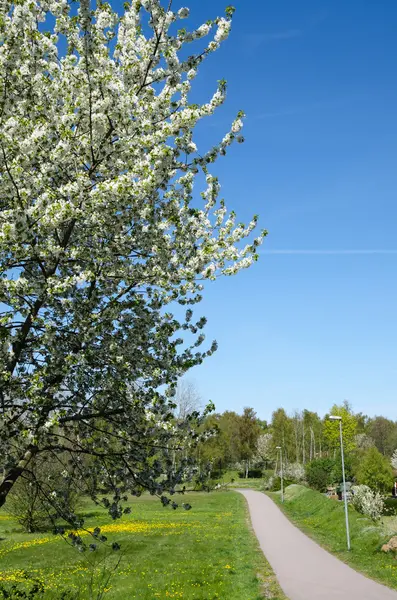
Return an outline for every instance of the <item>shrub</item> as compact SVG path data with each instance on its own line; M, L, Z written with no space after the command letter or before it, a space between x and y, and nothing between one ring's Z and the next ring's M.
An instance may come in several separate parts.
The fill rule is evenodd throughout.
M23 528L28 533L50 529L58 518L68 519L74 513L80 499L80 493L73 480L73 474L57 463L52 462L48 456L44 455L39 458L32 459L29 470L24 473L15 484L7 500L5 509Z
M269 491L275 492L281 490L281 477L272 475L269 479L265 481L264 486L264 490ZM284 478L283 481L284 489L293 483L291 480L287 479Z
M367 486L383 494L390 492L393 486L394 480L392 467L388 459L379 452L374 446L368 450L365 454L362 462L358 470L357 477L359 484Z
M357 466L352 454L348 453L345 453L344 458L345 475L346 481L351 481L355 480L356 476ZM341 453L337 452L335 457L333 470L332 471L332 483L342 483L343 479L342 468Z
M305 481L305 469L303 465L299 463L293 463L286 466L284 472L285 477L292 482L296 483L300 483Z
M311 487L321 492L325 492L328 486L333 483L333 473L335 466L335 461L329 458L323 458L312 461L306 465L306 480Z
M375 521L379 520L384 511L384 502L380 493L372 490L367 485L359 485L352 488L353 495L352 498L352 504L357 511L369 517Z
M277 478L272 474L265 478L263 488L266 491L270 491L273 489L274 481Z

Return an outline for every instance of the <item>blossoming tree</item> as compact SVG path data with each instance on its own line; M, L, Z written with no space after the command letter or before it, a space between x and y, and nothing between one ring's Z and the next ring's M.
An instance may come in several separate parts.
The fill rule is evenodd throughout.
M393 468L397 470L397 449L396 449L393 454L391 460L391 464Z
M199 154L192 135L199 120L208 118L225 101L226 85L222 80L212 97L204 105L190 104L189 93L199 65L229 36L233 9L189 32L177 24L190 13L184 8L175 13L158 0L136 0L126 3L120 16L108 4L97 1L95 11L87 0L69 5L67 0L1 1L0 28L0 301L0 449L3 460L3 480L0 484L0 506L34 455L45 452L64 458L81 469L81 481L87 468L97 477L100 487L114 490L113 514L117 516L119 498L125 490L138 493L142 486L162 497L183 479L188 465L182 463L177 474L173 469L169 449L183 439L194 440L194 415L176 426L173 421L172 398L178 378L215 350L215 344L202 351L204 318L194 320L191 306L200 301L204 282L251 266L265 232L253 239L256 217L246 226L235 223L235 213L227 213L217 178L210 173L212 164L235 140L240 143L243 113L239 113L221 143ZM203 38L200 48L186 59L185 46ZM185 306L183 319L171 312L177 304ZM201 197L194 194L198 184L202 184ZM188 333L190 345L180 336Z

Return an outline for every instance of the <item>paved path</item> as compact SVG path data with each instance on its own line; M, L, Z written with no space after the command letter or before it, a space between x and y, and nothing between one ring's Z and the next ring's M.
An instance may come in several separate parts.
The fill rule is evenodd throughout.
M397 593L369 579L355 571L319 546L293 525L289 521L271 499L263 493L251 490L239 490L247 499L251 515L252 524L261 547L266 557L273 569L283 590L290 600L397 600Z

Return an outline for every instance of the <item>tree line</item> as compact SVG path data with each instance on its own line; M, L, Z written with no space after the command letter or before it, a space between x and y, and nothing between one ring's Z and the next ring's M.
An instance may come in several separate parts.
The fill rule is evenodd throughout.
M391 458L397 447L397 422L383 416L371 417L361 412L355 413L348 401L340 405L334 405L323 418L316 412L305 409L288 414L284 408L279 408L274 411L269 422L260 419L253 408L247 406L241 414L231 411L209 415L203 426L207 430L216 430L214 435L200 444L197 450L200 464L210 461L214 470L224 470L239 464L247 476L249 468L274 469L278 454L276 449L279 445L282 449L285 465L298 463L304 465L312 461L324 458L335 459L340 447L339 432L339 424L328 420L331 414L341 416L343 425L344 448L348 456L352 452L361 453L373 447L387 459Z

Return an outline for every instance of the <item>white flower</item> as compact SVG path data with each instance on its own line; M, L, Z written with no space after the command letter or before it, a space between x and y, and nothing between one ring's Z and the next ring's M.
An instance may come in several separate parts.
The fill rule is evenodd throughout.
M188 8L184 7L184 8L179 9L177 14L180 19L184 19L189 17L190 12Z
M75 462L82 460L64 436L64 421L72 428L78 449L82 444L101 473L95 440L87 436L92 415L102 414L105 426L109 415L125 444L125 454L152 481L158 481L150 448L165 448L172 437L174 447L188 447L192 438L171 423L165 392L186 369L200 364L215 348L196 349L203 338L189 330L177 311L165 319L166 308L200 301L204 281L237 273L251 264L254 247L248 238L257 222L236 226L236 215L228 210L220 196L220 185L207 169L233 141L241 127L238 117L222 140L200 156L194 143L196 127L226 100L225 84L221 83L203 104L190 95L201 59L217 49L230 32L230 22L223 18L208 22L192 32L174 33L175 12L165 9L162 0L129 1L120 16L110 3L80 2L77 16L67 0L26 0L5 4L0 52L0 71L8 74L0 125L3 158L9 160L0 177L0 197L7 199L0 214L0 262L4 268L0 282L3 328L8 332L0 347L3 356L2 385L7 404L0 420L0 452L11 456L17 465L29 444L65 448ZM215 37L193 51L185 44L209 34L217 23ZM21 430L20 444L14 445L14 428ZM73 51L65 57L61 36ZM190 10L181 8L176 17L187 18ZM126 487L134 488L132 478L126 474ZM89 35L85 33L86 22L92 18Z
M239 132L242 128L243 126L243 122L241 119L237 119L233 122L232 127L232 132L235 133Z
M195 143L191 141L187 146L187 148L186 148L188 153L193 153L197 152L197 147Z
M206 24L202 24L196 31L198 37L203 37L207 35L208 35L209 32L211 28L210 29L210 25Z

